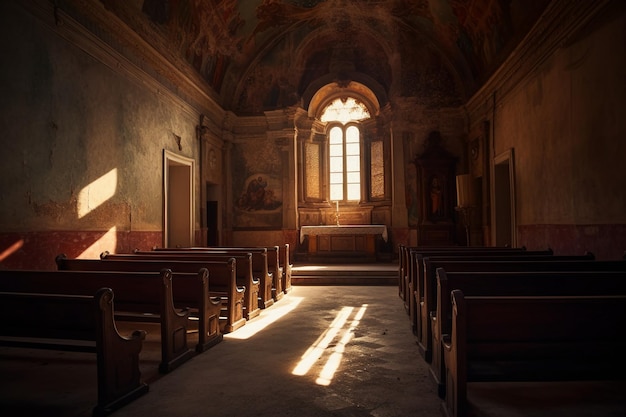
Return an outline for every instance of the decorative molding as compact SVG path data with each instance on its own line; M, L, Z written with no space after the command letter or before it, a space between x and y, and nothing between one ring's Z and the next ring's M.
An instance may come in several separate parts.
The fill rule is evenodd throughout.
M485 106L491 108L493 96L497 91L500 102L504 100L516 89L522 87L525 80L558 49L566 45L578 31L588 23L613 0L580 1L576 0L553 0L546 9L526 36L492 76L468 101L465 107L471 120L481 119L481 116L472 117L476 114L484 114Z
M170 61L171 57L166 58L112 13L105 9L100 1L92 0L66 0L60 6L50 1L40 0L33 0L22 3L23 7L42 22L53 32L118 73L126 76L139 85L171 101L178 107L195 118L199 113L212 114L211 120L223 120L224 112L217 100L217 96L207 84L203 82L191 67L181 61Z

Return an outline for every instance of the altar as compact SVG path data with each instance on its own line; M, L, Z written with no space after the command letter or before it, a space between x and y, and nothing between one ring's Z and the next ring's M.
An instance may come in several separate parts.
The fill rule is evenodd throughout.
M313 261L315 257L322 256L326 258L336 256L334 257L348 258L353 257L362 261L376 261L376 257L377 249L376 240L379 235L386 243L388 237L386 225L322 225L320 226L302 226L300 232L300 243L303 244L307 239L307 254Z

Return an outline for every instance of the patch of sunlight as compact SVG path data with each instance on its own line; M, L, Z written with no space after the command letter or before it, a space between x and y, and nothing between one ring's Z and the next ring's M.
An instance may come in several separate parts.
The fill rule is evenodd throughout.
M13 254L23 247L24 243L24 239L20 239L14 243L6 249L0 253L0 262L4 261L6 259Z
M100 259L100 254L105 251L108 251L114 253L115 249L117 246L117 229L115 226L110 229L101 237L90 246L77 257L81 259Z
M280 303L272 305L272 309L266 309L261 311L260 315L249 321L242 327L231 333L224 334L224 339L238 339L242 340L252 337L264 329L271 324L283 317L296 308L303 299L303 297L297 297L291 295L282 298Z
M323 356L326 350L341 332L353 311L355 307L343 307L329 326L307 350L302 356L300 361L296 366L292 372L293 375L302 376L306 375L317 361ZM317 383L321 385L328 385L341 361L344 347L348 342L354 329L362 317L366 305L364 305L355 316L347 332L351 335L344 334L341 338L339 343L333 351L339 355L331 355L318 379Z
M359 102L350 96L349 98L345 99L338 98L332 101L324 110L320 118L321 122L338 121L344 124L350 121L357 121L370 118L370 114L367 108L363 103Z
M329 269L329 267L328 266L316 265L309 265L307 266L298 266L297 269L300 270L311 271L316 270L320 270Z
M326 363L316 380L317 385L327 386L330 385L335 373L339 366L343 357L346 345L350 342L354 334L355 329L357 328L367 308L367 304L363 304L353 319L351 325L345 332L335 347L333 352Z
M77 202L77 209L78 217L81 218L85 216L111 198L116 193L118 177L116 167L110 171L86 186L79 192Z

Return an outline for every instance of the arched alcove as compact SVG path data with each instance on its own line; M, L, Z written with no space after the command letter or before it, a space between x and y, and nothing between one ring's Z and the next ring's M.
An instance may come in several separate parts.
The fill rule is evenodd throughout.
M390 223L390 213L391 197L390 193L391 169L388 162L390 158L390 135L380 128L379 118L381 111L381 104L379 94L361 82L351 80L344 83L336 82L329 82L312 91L308 90L310 97L304 106L307 114L308 123L303 123L297 129L298 149L298 179L299 195L298 208L300 225L323 225L336 224L339 218L342 224L359 224ZM338 175L344 175L344 179L348 182L346 173L331 167L333 158L340 160L330 147L337 147L337 143L330 145L330 131L341 131L340 136L358 128L359 141L358 141L360 169L351 173L359 176L360 198L356 199L346 197L338 198L336 193L330 193L337 183L332 179ZM346 102L351 98L355 104L365 107L370 115L359 120L346 120L322 121L322 114L327 107L338 100ZM348 157L343 155L343 160L346 165Z

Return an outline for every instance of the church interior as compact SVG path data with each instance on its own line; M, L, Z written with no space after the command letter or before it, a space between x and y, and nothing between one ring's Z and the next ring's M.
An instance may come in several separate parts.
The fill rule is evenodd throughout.
M6 57L2 70L3 137L0 260L7 267L50 268L57 253L79 258L160 246L270 244L290 243L294 255L308 250L298 236L302 226L342 224L385 224L390 238L379 243L382 258L397 255L397 245L506 245L568 253L593 252L599 260L621 257L626 247L626 176L624 172L624 83L623 7L617 2L440 0L420 1L305 1L291 0L184 2L160 0L130 1L65 1L12 1L3 3L2 48ZM362 109L368 117L356 121L359 155L348 195L348 172L330 172L329 128L346 124L321 121L322 114L335 102ZM455 178L460 175L467 180L466 211L459 211ZM438 206L433 210L431 195L432 182L438 182ZM253 188L258 187L263 201L253 200Z
M403 248L521 249L531 252L549 251L552 256L590 256L597 262L626 261L626 117L626 3L619 0L8 0L0 2L0 49L4 58L0 70L2 143L0 187L0 288L7 271L56 272L58 255L77 260L101 260L103 254L127 254L168 249L288 247L287 259L259 295L261 317L288 300L310 290L299 265L355 265L351 274L359 287L368 285L365 270L393 269L393 276L369 287L372 295L390 284L399 288L391 299L411 317L407 338L418 337L413 350L427 381L429 362L419 338L419 294L403 262ZM339 409L309 415L398 416L407 411ZM240 299L241 323L252 320L254 296ZM426 383L435 414L440 415L437 387ZM236 334L233 316L213 331ZM449 403L443 415L466 415ZM290 264L293 268L293 294L285 277ZM237 264L248 262L237 252Z

